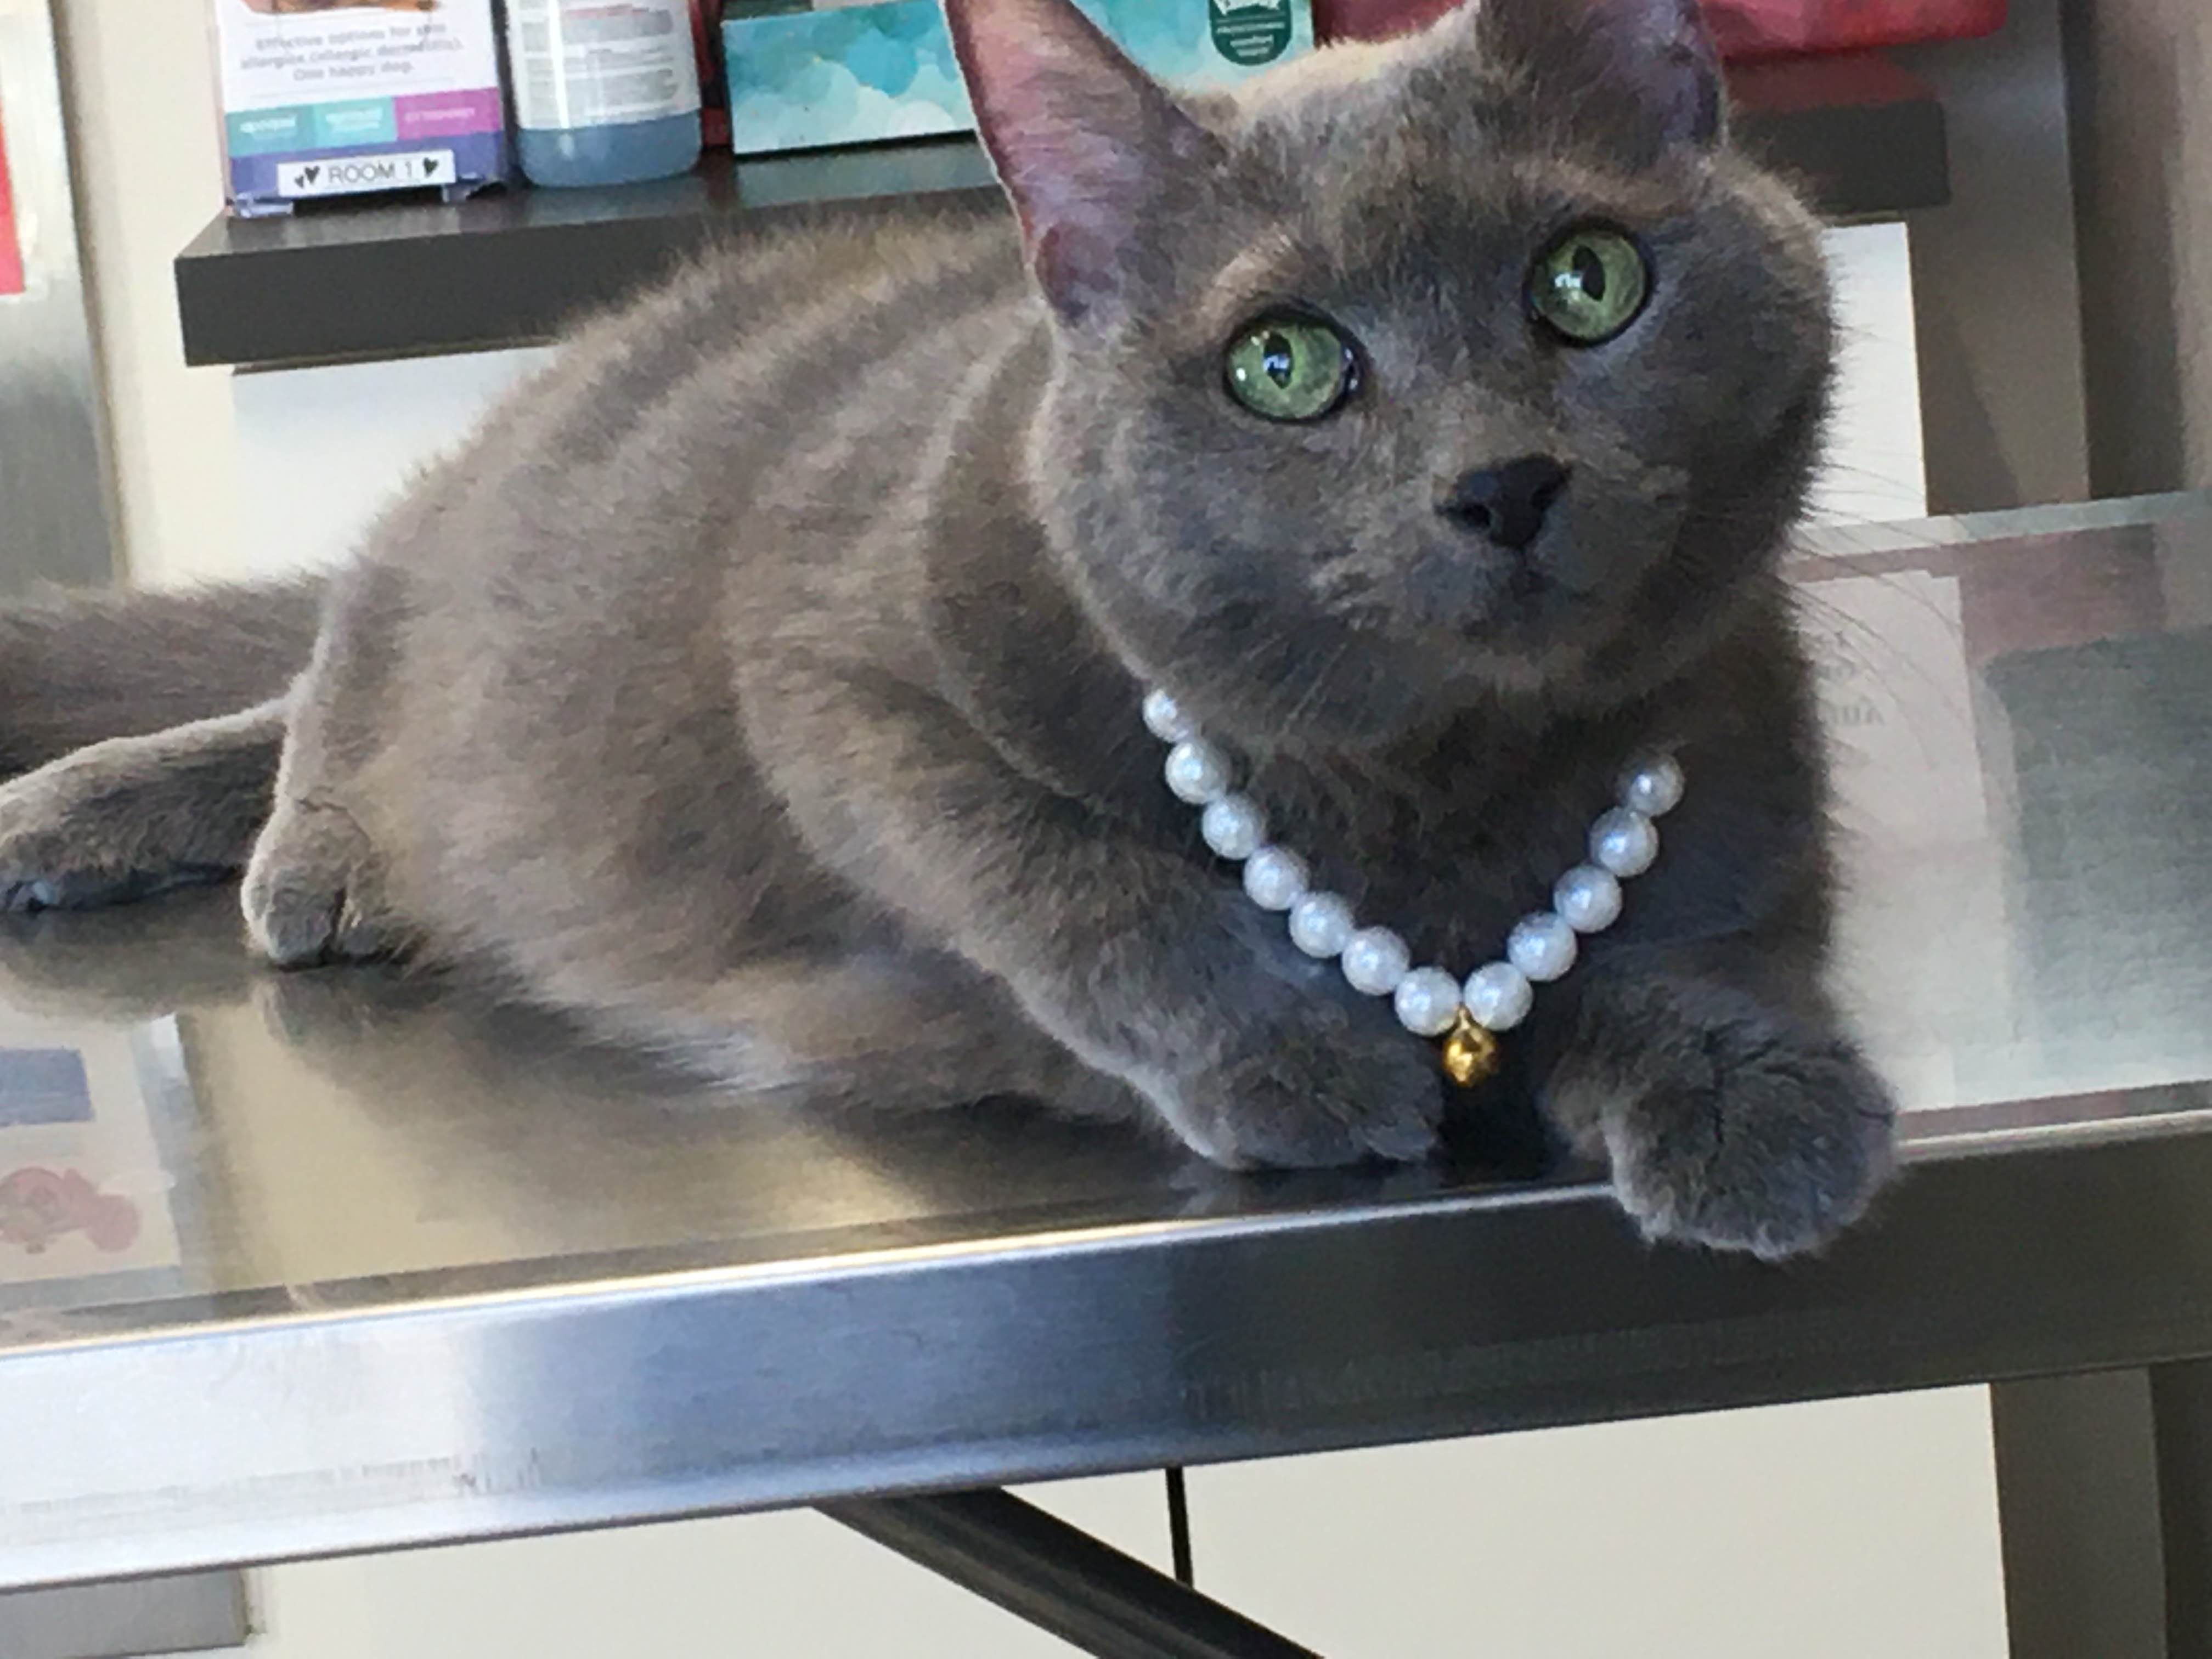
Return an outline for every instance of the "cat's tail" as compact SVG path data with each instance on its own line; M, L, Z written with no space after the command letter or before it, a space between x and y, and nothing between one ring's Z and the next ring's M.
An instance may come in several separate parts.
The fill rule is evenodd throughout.
M216 586L175 591L71 592L0 605L0 778L21 774L98 740L154 732L252 708L281 696L310 661L327 579L317 574L256 585Z

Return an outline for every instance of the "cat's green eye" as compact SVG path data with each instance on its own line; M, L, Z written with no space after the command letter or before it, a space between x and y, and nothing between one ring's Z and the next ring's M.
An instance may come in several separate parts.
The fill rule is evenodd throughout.
M1334 410L1355 387L1356 358L1348 340L1331 325L1316 319L1279 315L1251 325L1232 340L1224 358L1224 379L1231 394L1252 412L1274 422L1297 422L1315 421Z
M1537 260L1530 276L1528 301L1535 314L1566 341L1579 345L1595 345L1609 340L1623 331L1640 313L1652 288L1652 271L1641 246L1622 232L1601 226L1584 226L1571 230L1554 241Z

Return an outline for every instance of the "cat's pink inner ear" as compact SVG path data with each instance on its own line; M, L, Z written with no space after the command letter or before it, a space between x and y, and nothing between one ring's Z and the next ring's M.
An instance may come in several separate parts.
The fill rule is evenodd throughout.
M1203 134L1188 115L1067 0L944 0L951 36L981 137L1018 215L1031 265L1049 301L1071 319L1087 315L1121 291L1124 260L1155 187L1168 169L1200 161Z

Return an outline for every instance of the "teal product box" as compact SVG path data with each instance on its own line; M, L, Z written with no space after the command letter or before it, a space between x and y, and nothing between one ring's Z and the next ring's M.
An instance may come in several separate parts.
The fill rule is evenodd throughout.
M731 0L721 17L732 150L740 155L770 153L969 131L974 120L938 0L890 0L795 9L778 0ZM1082 9L1146 71L1170 84L1219 87L1313 48L1310 0L1077 0Z

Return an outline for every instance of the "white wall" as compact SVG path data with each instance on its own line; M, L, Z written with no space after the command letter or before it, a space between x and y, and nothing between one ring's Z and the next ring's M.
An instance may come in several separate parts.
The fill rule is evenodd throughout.
M803 1510L295 1565L258 1575L252 1595L257 1635L240 1659L1069 1659L1078 1651L823 1517ZM1157 1475L1031 1491L1069 1519L1165 1566L1164 1513L1147 1507L1162 1488Z
M1816 484L1811 511L1815 519L1844 522L1877 522L1924 517L1928 509L1924 443L1917 367L1917 346L1911 275L1911 258L1906 227L1899 223L1855 227L1829 233L1824 242L1837 297L1840 351L1826 463Z
M235 466L240 481L240 537L220 559L204 556L188 561L192 574L211 575L267 574L336 560L349 553L374 514L426 461L462 440L502 392L552 355L546 349L520 349L240 375L234 386Z
M185 368L170 261L222 207L219 131L204 6L196 0L54 0L63 47L92 315L106 383L125 567L137 580L165 583L227 572L236 556L238 498L229 374L223 369Z
M1547 1431L1190 1471L1194 1565L1207 1591L1334 1659L2004 1659L2008 1647L1985 1390L1971 1389Z

